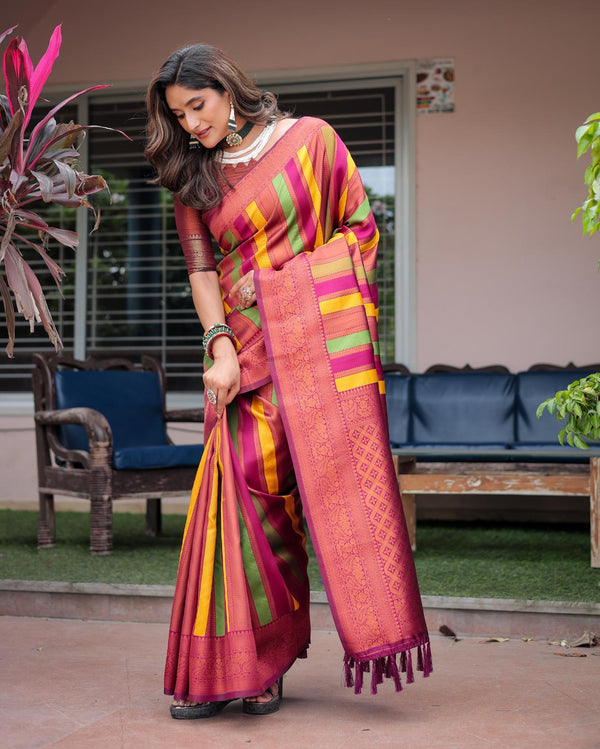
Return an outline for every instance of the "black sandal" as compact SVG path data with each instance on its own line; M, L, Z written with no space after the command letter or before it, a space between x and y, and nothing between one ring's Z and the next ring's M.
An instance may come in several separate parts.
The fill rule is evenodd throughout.
M256 715L267 715L277 712L279 709L282 697L282 690L283 680L281 677L277 682L266 689L266 691L271 695L271 699L267 702L248 702L245 698L243 701L243 712L247 714ZM278 686L278 690L275 694L274 688L276 684Z
M214 716L223 710L232 700L226 700L214 702L205 702L194 705L184 706L170 705L170 713L172 718L181 720L209 718Z

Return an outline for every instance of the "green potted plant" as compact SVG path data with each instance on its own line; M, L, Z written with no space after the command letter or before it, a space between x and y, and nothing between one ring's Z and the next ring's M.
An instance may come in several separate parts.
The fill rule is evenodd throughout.
M558 435L559 442L584 449L589 448L589 442L600 440L600 373L594 373L586 377L572 383L565 390L557 392L554 396L541 403L537 410L538 419L546 409L559 420L566 419L565 423ZM596 113L587 118L586 122L576 129L577 153L578 159L589 150L591 157L591 163L585 171L584 181L588 188L587 197L572 215L572 221L581 213L584 236L591 236L600 229L600 113Z
M53 107L36 122L31 121L34 109L59 53L61 42L61 26L57 26L52 33L47 50L34 67L24 39L12 38L3 55L3 71L6 94L0 95L0 292L3 304L8 337L7 354L12 357L15 337L15 309L29 321L32 331L36 321L42 324L55 348L62 348L61 340L46 302L41 284L22 251L35 252L43 259L59 289L64 272L49 254L49 240L53 239L73 249L78 246L78 236L75 232L51 226L39 215L39 206L51 203L73 208L84 206L94 211L97 227L99 216L88 199L89 195L108 188L105 180L100 175L88 175L78 170L79 153L77 143L84 131L101 126L83 126L71 122L59 124L54 116L67 104L87 92L106 87L102 85L90 87L68 97ZM0 34L0 44L15 30L14 26Z

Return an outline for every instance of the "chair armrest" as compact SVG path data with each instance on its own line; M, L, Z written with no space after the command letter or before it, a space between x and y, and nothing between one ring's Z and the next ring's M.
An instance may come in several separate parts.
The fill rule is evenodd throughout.
M35 421L40 424L50 426L79 425L84 427L88 438L91 452L97 447L112 448L112 433L108 422L104 415L93 409L85 407L58 410L38 411L34 414Z
M165 420L168 422L204 422L204 408L199 408L197 409L183 409L167 410L165 413Z

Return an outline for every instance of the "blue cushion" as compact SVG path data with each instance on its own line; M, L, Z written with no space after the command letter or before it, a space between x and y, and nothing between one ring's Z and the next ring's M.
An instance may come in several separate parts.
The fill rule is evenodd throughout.
M515 377L509 373L469 373L460 372L412 375L413 418L411 442L417 444L439 445L486 445L509 444L514 441Z
M401 445L408 442L409 438L410 392L410 382L411 376L395 372L385 373L385 381L386 399L390 441L392 445Z
M586 376L595 370L564 370L560 371L521 372L516 375L517 385L516 442L527 444L546 445L560 447L557 436L565 421L557 420L555 415L549 414L546 409L540 418L536 417L537 407L545 400L554 396L557 391L566 389L569 384Z
M169 445L123 448L115 451L113 455L113 464L116 469L149 469L188 466L198 466L203 452L203 444L189 444L184 445Z
M113 436L113 451L129 447L168 445L163 415L162 396L158 375L153 372L107 371L64 371L56 372L55 379L57 408L62 409L77 407L89 407L102 413L109 422ZM62 441L67 448L89 450L88 439L83 427L70 425L62 428Z

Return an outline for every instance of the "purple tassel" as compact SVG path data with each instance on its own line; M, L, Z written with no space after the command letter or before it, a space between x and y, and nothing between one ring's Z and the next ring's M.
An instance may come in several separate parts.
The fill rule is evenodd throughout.
M415 682L411 649L392 655L376 658L371 661L357 661L352 655L344 654L344 672L346 687L354 687L354 693L358 694L362 692L364 681L364 674L371 673L370 691L373 695L377 694L378 685L383 683L385 677L393 680L397 693L403 690L401 672L406 673L406 683L410 684ZM430 643L428 641L417 647L417 656L416 670L423 672L424 677L429 676L433 669ZM399 663L396 659L399 654Z
M378 685L377 676L377 670L375 667L372 670L370 693L373 695L377 694L377 683Z
M352 668L354 665L354 659L350 655L345 655L344 660L345 681L348 688L354 686L354 681L352 673Z
M395 656L390 658L392 677L394 681L396 691L398 692L402 691L402 684L399 670L398 669Z
M400 655L400 667L402 672L406 674L407 666L407 655L406 651L402 651Z
M361 663L357 662L355 670L355 678L354 693L359 695L362 691L363 681L363 671Z
M432 673L433 669L431 650L430 646L430 642L428 641L425 646L424 669L424 674L423 672L424 677L428 677Z
M412 659L412 654L410 650L407 653L407 663L406 667L407 683L408 684L414 683L414 679Z

